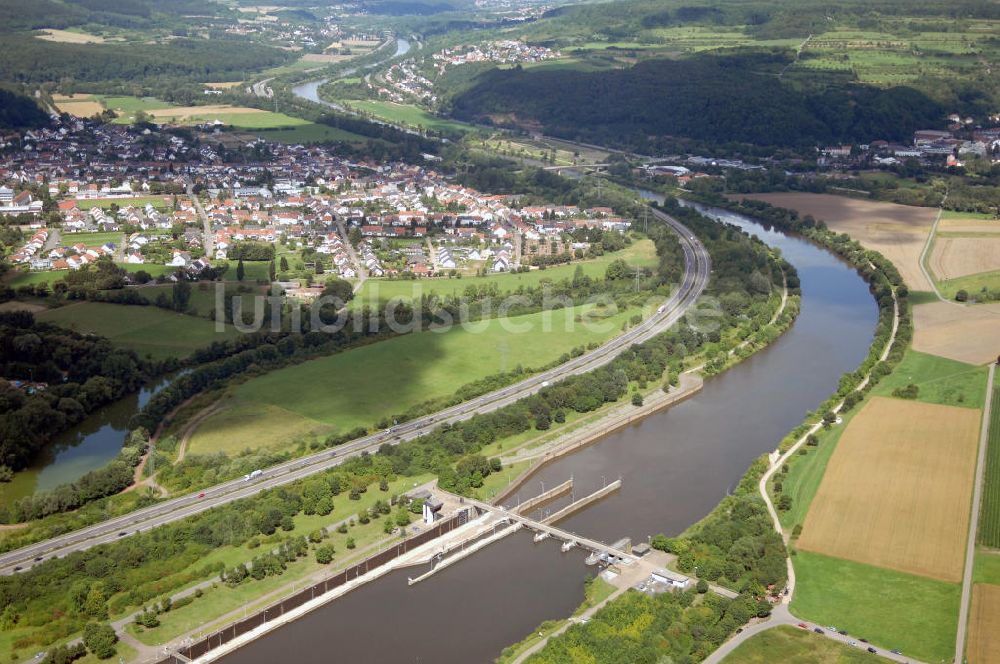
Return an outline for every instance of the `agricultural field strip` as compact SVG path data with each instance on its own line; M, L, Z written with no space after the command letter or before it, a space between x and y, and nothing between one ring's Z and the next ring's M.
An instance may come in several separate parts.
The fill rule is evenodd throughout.
M972 502L972 508L969 522L962 588L962 595L960 608L955 651L960 657L965 651L965 642L967 635L967 624L970 605L972 601L974 561L984 481L987 459L987 449L991 442L1000 435L995 429L997 423L991 417L992 406L999 400L994 392L994 381L996 364L990 366L987 382L986 398L983 410ZM1000 623L1000 615L995 615L995 619ZM995 608L1000 610L1000 601Z
M797 548L835 557L955 583L962 580L964 548L976 469L976 452L981 416L978 410L875 396L855 416L842 435L806 517Z
M680 286L660 310L636 326L592 351L516 384L398 426L395 433L379 432L348 443L331 452L323 452L270 467L259 480L250 483L237 479L206 489L198 494L194 493L178 498L0 555L0 573L13 573L13 566L26 566L37 556L64 555L73 551L82 550L189 516L332 468L349 458L375 450L383 443L395 444L424 435L441 424L464 420L475 414L495 410L537 392L546 383L571 375L582 374L610 362L622 349L650 338L670 328L695 302L707 286L710 274L710 259L704 246L679 222L654 208L653 213L678 234L685 257L685 274Z
M972 620L969 626L969 646L965 653L965 660L973 664L1000 664L1000 586L985 584L975 584L972 600Z

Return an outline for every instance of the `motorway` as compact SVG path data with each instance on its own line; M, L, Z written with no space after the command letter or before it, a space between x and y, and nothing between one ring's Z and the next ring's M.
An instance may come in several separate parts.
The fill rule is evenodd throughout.
M683 280L671 297L649 317L634 327L597 348L556 367L499 390L494 391L440 411L355 440L338 447L264 469L261 475L251 480L237 479L145 508L0 555L0 574L8 574L27 569L42 559L60 557L148 530L333 468L364 452L373 453L384 443L395 444L428 434L437 426L467 419L478 413L488 412L504 407L536 392L554 381L593 370L608 363L629 346L650 339L671 327L691 308L707 286L710 276L710 258L704 246L684 225L658 210L652 212L679 235L686 268Z

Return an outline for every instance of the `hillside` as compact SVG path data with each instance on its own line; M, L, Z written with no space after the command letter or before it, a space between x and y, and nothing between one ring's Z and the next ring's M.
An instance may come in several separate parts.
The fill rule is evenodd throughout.
M883 89L854 84L821 91L802 91L783 83L776 74L789 61L786 53L721 56L698 56L685 60L645 60L631 68L591 72L568 69L495 69L481 76L470 89L454 98L453 115L464 120L542 127L547 134L599 143L636 146L647 144L650 136L674 136L721 143L733 142L780 146L804 146L842 141L902 140L921 126L937 126L945 111L941 106L908 86Z
M33 100L26 96L0 88L0 129L27 129L40 127L48 123L48 116Z

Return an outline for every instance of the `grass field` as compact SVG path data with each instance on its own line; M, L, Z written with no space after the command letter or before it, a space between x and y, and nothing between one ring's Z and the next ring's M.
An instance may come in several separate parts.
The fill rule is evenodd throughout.
M966 657L969 664L1000 664L1000 586L981 584L974 584L973 590Z
M979 543L996 548L1000 548L1000 387L996 387L992 396L992 407L984 481L978 537ZM998 562L998 571L1000 571L1000 562Z
M77 200L77 207L82 210L89 210L95 207L106 209L110 208L114 204L121 208L130 206L143 207L148 204L152 204L156 208L160 210L166 210L173 204L173 196L137 196L126 198L112 198L81 200Z
M1000 290L1000 270L979 273L939 282L938 287L943 296L953 300L959 290L964 290L969 294L970 300L976 298L983 290L992 291Z
M1000 550L978 547L975 555L973 580L977 583L986 583L996 585L1000 585Z
M899 388L904 388L911 383L917 385L919 389L918 401L933 404L982 408L985 400L987 368L968 364L920 352L909 350L890 376L884 377L872 391L873 395L892 396L893 391Z
M797 585L791 609L796 616L826 625L834 625L860 637L866 638L882 649L898 649L907 655L929 662L950 661L953 652L961 592L960 584L953 584L808 552L799 551L792 559L796 570Z
M331 141L353 143L368 141L368 138L348 131L316 123L307 123L290 127L278 128L258 128L253 132L264 139L279 142L301 144L325 142Z
M964 546L968 525L980 419L978 410L875 397L858 412L841 437L806 518L797 546L801 549L952 582L960 581L964 560Z
M864 662L888 662L885 658L873 656L865 650L844 645L827 638L796 627L782 625L753 636L738 647L723 660L724 664L773 664L779 662L783 664L852 664Z
M234 387L225 409L204 421L191 440L191 450L201 452L233 448L232 438L254 440L256 448L281 444L290 438L287 432L299 433L317 428L344 431L357 427L371 427L381 418L398 414L425 400L447 396L463 385L499 372L513 370L516 366L539 367L555 360L574 347L605 340L620 333L622 324L634 311L621 312L604 320L603 330L590 329L574 320L586 306L511 318L508 323L531 325L532 331L517 335L505 329L503 322L495 319L476 324L483 329L478 332L455 327L447 331L409 334L269 373ZM252 432L264 429L260 413L265 406L278 421L268 430L276 432L274 439L263 439ZM546 318L552 322L550 331L542 331ZM256 427L241 423L248 418L259 423ZM568 322L575 328L570 333L564 330ZM238 450L248 444L237 443Z
M149 356L155 359L187 356L194 350L219 340L229 339L236 335L236 330L228 326L225 333L216 333L213 321L175 313L150 306L133 306L91 302L81 302L37 314L38 320L63 326L80 332L105 336L118 345L135 350L141 356Z
M395 124L410 126L435 131L468 132L476 129L465 123L438 117L416 106L383 101L348 100L341 102L365 113L369 113L376 117Z
M464 277L460 279L450 279L396 280L370 279L365 282L352 304L354 306L365 303L370 304L387 301L392 298L415 299L421 295L435 293L440 296L459 294L471 285L477 287L496 283L501 292L513 291L520 287L530 288L539 286L543 280L557 281L572 278L578 265L586 275L595 278L602 278L609 264L619 258L634 266L655 267L658 263L653 242L645 239L636 241L621 251L606 254L598 258L522 273L499 273L481 277Z
M70 246L81 242L89 247L104 245L103 244L109 242L121 245L124 235L122 232L85 232L83 233L62 233L60 240L60 244L64 246Z
M779 512L779 517L784 528L791 530L796 526L804 523L813 499L818 489L841 436L857 412L854 410L845 415L843 424L819 431L816 435L820 442L817 447L805 446L806 454L792 457L788 473L780 474L775 477L782 482L782 495L789 495L792 499L792 508L786 511Z

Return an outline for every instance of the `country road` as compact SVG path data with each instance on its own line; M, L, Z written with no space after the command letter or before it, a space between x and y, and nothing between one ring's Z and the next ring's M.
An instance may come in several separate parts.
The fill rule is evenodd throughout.
M384 443L395 444L425 435L441 424L462 421L478 413L488 412L504 407L538 391L553 381L588 372L610 362L624 349L647 340L668 329L684 316L707 287L710 276L710 259L704 246L683 224L654 208L653 213L664 222L679 236L685 259L685 272L681 283L672 296L647 319L599 347L550 370L542 372L520 382L384 431L377 432L338 447L270 467L253 480L236 479L46 540L0 555L0 573L7 574L25 569L44 558L59 557L150 529L334 468L348 459L366 452L373 453Z
M976 544L982 499L992 407L995 373L997 364L990 364L987 382L986 396L983 411L973 496L972 509L968 531L960 609L956 636L955 661L962 662L964 653L972 591Z

